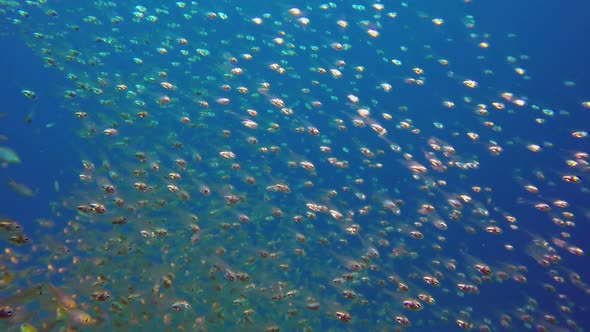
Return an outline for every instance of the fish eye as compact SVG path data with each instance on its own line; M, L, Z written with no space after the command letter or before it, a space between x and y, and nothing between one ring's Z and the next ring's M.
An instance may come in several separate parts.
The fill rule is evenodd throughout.
M13 314L13 310L9 308L2 308L4 309L0 309L0 315L3 317L11 317Z

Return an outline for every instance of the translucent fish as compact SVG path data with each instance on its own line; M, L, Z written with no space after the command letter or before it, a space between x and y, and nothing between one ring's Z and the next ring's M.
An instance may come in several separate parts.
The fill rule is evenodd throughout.
M20 195L28 197L32 197L36 195L38 192L38 190L34 190L27 186L27 185L20 183L17 182L12 179L9 179L8 183L12 190Z
M21 161L20 157L19 157L15 151L9 148L5 147L0 147L0 162L5 163L20 163Z

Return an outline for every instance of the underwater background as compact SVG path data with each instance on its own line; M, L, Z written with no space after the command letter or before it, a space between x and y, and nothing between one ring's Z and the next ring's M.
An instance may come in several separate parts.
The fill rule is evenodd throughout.
M463 329L587 331L590 265L586 254L590 229L589 167L583 154L589 152L590 93L587 3L543 1L415 1L347 1L321 2L220 1L117 3L82 1L1 1L0 67L1 71L0 146L9 148L21 158L19 163L5 162L0 172L0 218L19 224L29 241L23 244L9 240L15 230L2 231L2 270L12 275L2 283L0 306L10 306L16 313L0 320L1 329L84 330L200 329L213 331L318 330L450 331ZM126 208L118 211L110 194L104 192L111 183L126 201ZM449 200L462 200L462 218L454 222ZM18 290L41 284L44 290L40 295L21 297ZM133 253L114 255L99 248L124 244ZM493 272L489 281L472 268L477 263L488 264ZM74 297L78 309L63 308L62 292ZM477 294L457 291L457 283L479 285ZM138 18L139 6L160 19L156 23ZM273 104L272 97L280 98L295 112L291 115ZM431 145L452 146L455 156L445 156ZM403 301L418 298L424 308L409 310ZM327 210L309 216L309 204L325 205ZM204 235L197 241L187 227L197 224ZM97 77L104 77L103 94L93 93L89 86L98 87ZM430 286L422 279L438 274L441 286ZM97 302L94 292L108 290L111 299ZM263 250L279 254L276 262L259 257ZM177 185L191 195L186 199L165 185ZM559 255L558 263L539 264L546 255ZM63 60L72 48L80 54L79 61ZM93 316L92 325L82 321L75 309ZM268 69L272 62L287 68L285 75ZM186 38L188 55L181 55L178 38ZM249 274L247 282L228 280L240 272ZM260 152L260 146L280 146L280 152ZM139 181L153 186L145 192L133 188ZM437 301L432 305L418 295L429 292ZM178 86L165 92L157 83L164 81ZM123 97L119 83L138 93ZM311 175L300 163L308 160L315 165ZM346 167L335 167L330 157L347 161ZM501 234L489 234L485 226L500 226ZM334 43L351 44L350 50L334 50ZM107 284L92 283L100 275L109 275ZM253 130L243 124L249 118L261 126ZM119 299L132 295L142 299L131 304ZM450 167L443 171L430 158L438 159ZM145 109L151 114L145 121L135 114ZM106 205L107 213L98 213L93 203ZM433 226L439 219L449 224L446 230ZM125 217L128 223L116 226L112 218ZM476 132L480 137L475 144L465 133ZM149 172L153 162L159 163L159 175ZM101 23L82 23L89 16L96 16ZM477 81L477 89L465 87L465 80ZM490 153L489 146L502 146L501 154ZM576 225L557 226L556 217ZM169 273L174 275L173 287L165 286ZM207 100L211 114L205 114L201 100ZM567 208L555 207L555 200L567 201ZM168 93L173 101L163 103L160 94ZM407 327L395 320L401 317L412 321ZM254 187L243 181L248 175L256 180ZM12 181L31 189L31 193L8 183ZM35 91L35 98L24 97L23 90ZM320 151L320 146L330 146L334 155ZM219 156L220 151L232 151L236 157ZM534 205L542 203L552 206L548 212ZM346 291L356 292L353 300L341 295ZM53 271L47 265L66 268L64 273ZM264 24L252 24L253 17L263 17ZM75 112L88 112L88 119L79 119ZM177 119L190 116L193 127ZM82 26L79 32L67 31L73 24ZM178 157L188 160L188 167L179 166ZM294 45L289 51L276 37ZM80 174L92 175L93 179L81 182ZM183 178L175 182L169 172L178 173ZM112 138L102 130L117 128ZM494 274L506 270L508 281ZM113 17L123 18L114 31ZM78 92L74 99L63 95L68 91ZM49 65L46 57L55 57L57 65ZM517 217L515 224L502 219L507 216ZM340 19L348 22L345 29L335 23ZM424 212L424 204L433 206L434 212ZM413 160L429 170L416 170ZM88 65L92 57L98 57L98 65ZM83 161L91 161L95 168L83 167ZM236 92L238 86L247 87L248 93ZM33 32L45 33L45 38L32 37ZM444 101L453 101L454 107L442 107ZM244 75L231 70L243 65ZM348 228L360 224L358 235ZM90 205L90 213L75 208ZM141 168L149 175L132 175ZM411 290L398 290L403 281ZM168 48L164 57L155 49ZM493 101L506 105L494 110ZM475 186L491 190L475 193ZM440 27L431 20L443 17ZM251 52L251 61L239 56ZM523 274L527 282L513 281ZM376 38L366 30L380 31ZM258 146L246 140L255 136ZM342 77L328 69L337 67ZM257 109L256 117L245 110ZM305 255L293 254L304 247ZM78 256L84 263L71 263ZM308 240L293 240L303 234ZM140 107L134 97L147 104Z

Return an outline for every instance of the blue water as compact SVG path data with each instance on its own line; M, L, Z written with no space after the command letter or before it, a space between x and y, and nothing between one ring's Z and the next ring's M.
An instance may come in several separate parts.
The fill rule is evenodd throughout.
M556 234L555 228L544 214L516 202L516 197L525 195L514 193L516 187L515 174L520 168L525 179L534 180L533 169L544 169L549 176L552 170L558 175L564 168L562 155L575 150L590 151L588 140L573 140L569 134L573 130L590 130L590 111L580 107L580 101L590 99L590 49L586 32L590 30L590 21L586 19L590 5L580 1L576 3L525 1L476 1L469 8L468 12L476 17L477 30L491 33L491 46L486 61L474 61L473 49L460 49L433 37L432 31L420 31L425 26L400 28L404 21L397 22L390 27L404 36L391 35L391 39L375 39L375 48L388 49L389 45L402 41L412 48L431 43L435 55L452 59L454 68L484 84L489 82L490 90L475 92L473 95L497 97L497 92L516 90L543 108L569 111L571 116L559 116L549 119L550 125L540 126L531 121L542 114L522 114L533 111L529 108L514 115L503 113L494 118L504 129L495 138L506 148L501 158L481 153L478 158L481 168L471 175L481 187L490 186L495 190L490 196L496 204L519 219L519 227L538 234ZM62 72L44 66L38 54L25 45L18 32L0 38L0 87L1 113L6 113L6 118L0 120L0 134L7 136L9 140L1 143L17 151L23 162L0 170L0 215L19 221L26 230L35 228L37 218L53 218L58 226L52 230L59 233L66 220L74 215L72 211L60 218L54 216L50 204L60 205L73 189L79 187L78 174L81 168L81 159L92 158L100 159L105 153L101 146L101 138L87 142L76 136L79 123L72 115L71 102L61 97L64 87L71 86ZM401 55L406 70L413 63L424 68L427 79L432 78L424 88L418 91L412 87L396 86L397 93L384 96L373 89L380 81L403 76L395 67L382 71L379 56L354 49L348 56L365 65L369 84L359 87L359 95L363 100L378 99L377 111L394 113L403 104L408 106L417 127L424 128L423 136L441 136L431 123L440 120L451 127L481 129L479 121L473 116L439 114L427 112L438 107L445 98L459 100L462 96L460 91L446 87L441 77L442 69L419 58L413 58L412 50ZM489 295L481 306L500 311L509 299L511 291L524 293L540 302L541 306L555 312L554 296L542 291L538 280L546 280L547 270L540 267L529 257L518 257L528 268L529 285L490 286L506 292ZM572 190L570 184L558 183L553 187L542 188L546 198L566 198L578 216L575 229L569 229L573 241L588 252L590 248L585 240L590 231L588 215L589 195ZM448 251L467 250L474 255L487 257L488 261L503 262L511 258L509 253L486 250L500 243L514 243L524 239L523 233L505 233L500 240L495 238L483 241L481 236L469 238L464 232L456 233L448 232L448 243L462 243L460 248L449 246ZM458 40L467 40L466 30L462 24L464 5L459 1L410 1L412 9L421 9L433 16L445 17L445 35ZM377 182L387 184L392 192L397 187L402 188L407 202L412 202L411 193L420 194L414 185L406 182L407 176L405 168L387 155L382 161L391 167L376 174ZM559 290L577 304L571 317L582 327L588 330L588 295L567 283ZM531 162L520 143L510 147L506 142L518 138L534 143L551 142L556 148ZM505 54L531 56L523 65L532 79L525 81L517 78L505 64ZM590 262L587 257L575 257L564 252L562 265L580 274L584 280L590 278ZM380 139L365 130L361 131L350 126L350 133L365 145L387 148ZM9 178L39 190L34 198L16 195L7 184ZM294 84L279 87L275 90L298 97L301 86ZM322 131L331 131L320 116L308 119ZM461 146L465 141L446 136L457 150L471 150L471 146ZM21 93L22 88L36 91L36 101L27 100ZM328 187L331 180L336 188L342 179L335 173L332 180L327 174L324 185ZM350 137L334 137L334 146L350 144ZM108 64L114 72L126 73L127 68L114 62ZM306 66L307 58L290 58L294 66ZM391 138L399 143L414 139L409 134ZM128 135L139 135L143 129L126 126ZM492 77L484 77L481 69L489 67L497 73ZM322 101L326 108L339 106L324 95ZM81 100L81 109L97 107L93 102ZM235 31L216 28L220 36L231 36ZM440 176L449 181L460 181L456 173ZM290 145L305 144L306 140L293 136ZM259 13L264 11L241 3L247 11ZM561 83L567 80L574 81L577 85L571 89ZM360 164L361 158L349 156L350 164ZM463 304L442 302L440 307L451 307ZM513 32L519 37L511 41L504 36ZM345 91L350 87L344 80L339 87ZM25 117L32 112L32 120L26 124ZM327 165L318 165L319 171L328 170ZM310 38L304 31L298 31L302 38ZM421 155L421 147L416 146L415 155ZM326 41L319 35L316 44ZM352 34L351 39L367 37ZM476 40L457 43L463 46ZM377 290L366 289L367 295ZM348 1L339 1L344 8ZM143 138L149 147L149 137ZM277 201L278 206L289 202ZM494 218L501 219L501 214L495 214ZM27 246L15 249L26 251ZM282 163L270 164L278 168ZM349 17L358 13L351 11Z

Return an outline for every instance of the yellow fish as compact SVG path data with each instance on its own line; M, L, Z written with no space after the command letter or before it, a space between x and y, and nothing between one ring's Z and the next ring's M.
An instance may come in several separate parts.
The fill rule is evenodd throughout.
M20 332L36 332L39 330L29 323L24 323L20 325Z

